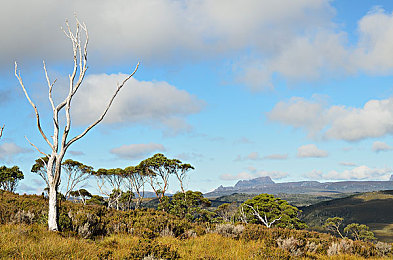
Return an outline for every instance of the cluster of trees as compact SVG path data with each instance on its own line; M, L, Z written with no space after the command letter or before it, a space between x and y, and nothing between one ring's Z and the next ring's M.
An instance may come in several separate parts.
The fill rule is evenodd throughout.
M142 161L137 165L124 168L106 169L101 168L94 172L93 167L71 159L68 159L61 163L62 175L58 183L65 199L70 199L71 196L80 199L84 204L91 203L105 205L109 208L114 208L118 210L128 210L134 208L139 208L144 197L145 186L147 185L151 187L159 201L162 202L169 187L169 180L172 175L179 181L179 185L182 193L186 193L185 188L184 180L190 170L195 169L191 164L183 163L177 159L170 159L159 153ZM35 173L43 179L47 186L48 191L50 184L47 177L48 157L42 157L37 159L32 167L31 172ZM102 197L90 194L86 189L81 188L86 180L91 177L95 177L97 181L97 185L102 195L106 197L106 200Z
M367 225L357 223L353 223L346 225L343 229L342 224L345 218L337 217L332 217L334 218L329 218L325 220L323 227L327 230L331 232L336 234L342 238L348 237L354 239L352 240L372 241L376 240L374 234Z
M18 166L14 166L9 168L5 166L1 166L0 169L0 189L12 192L14 192L20 180L24 178L24 174L23 173L19 168Z

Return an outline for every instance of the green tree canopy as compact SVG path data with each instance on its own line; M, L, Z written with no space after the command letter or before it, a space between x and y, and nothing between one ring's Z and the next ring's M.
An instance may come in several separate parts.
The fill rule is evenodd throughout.
M355 223L350 223L352 224L348 224L344 229L344 232L350 236L355 240L372 241L376 239L373 232L369 230L369 228L367 225Z
M166 196L162 198L162 202L159 205L159 209L160 209L177 216L181 218L186 218L190 221L196 222L197 221L206 221L208 217L207 216L207 212L205 208L210 206L211 202L206 198L204 198L202 193L198 191L188 191L184 193L182 192L178 192L170 198Z
M299 212L300 213L299 209L293 206L289 205L287 201L281 199L269 194L260 194L253 198L246 201L241 205L240 209L246 219L248 223L263 224L267 227L275 226L277 227L294 228L298 229L305 228L306 224L301 221L298 217Z
M336 233L342 238L344 238L340 230L341 229L341 225L344 219L340 217L334 217L326 219L324 224L323 227L324 228L334 233Z
M0 169L0 189L6 190L7 191L14 192L19 182L19 180L24 179L24 176L22 171L20 170L18 166L14 166L10 168L9 168L5 166L1 166Z
M178 179L180 183L181 188L184 194L184 189L183 182L185 175L190 169L194 169L194 167L189 164L183 164L180 160L176 159L169 159L162 154L158 153L151 157L142 161L137 167L144 169L145 174L149 177L149 181L150 185L154 191L158 199L162 202L162 198L164 197L169 185L169 177L174 174Z

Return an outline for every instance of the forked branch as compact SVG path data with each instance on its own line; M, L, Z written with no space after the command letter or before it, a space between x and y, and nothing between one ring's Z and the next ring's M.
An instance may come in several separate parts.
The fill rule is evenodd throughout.
M35 112L36 117L36 121L38 129L42 136L51 148L53 149L53 146L43 131L41 127L40 119L37 107L36 106L32 101L29 96L25 88L21 77L17 67L17 62L15 62L15 75L17 78L21 86L26 97L33 108Z
M275 222L280 220L281 219L281 215L280 217L275 219L270 222L269 222L267 218L266 213L264 213L264 218L260 215L258 211L258 206L256 210L255 209L255 208L250 205L244 204L247 206L253 211L253 215L257 217L266 227L270 228Z
M65 147L66 149L74 142L81 138L85 135L95 126L101 122L107 113L115 98L121 89L124 85L136 72L140 64L139 62L138 62L135 69L134 70L126 79L124 79L122 83L118 85L118 86L115 92L109 102L104 111L98 119L88 127L80 135L76 136L69 141L66 145Z

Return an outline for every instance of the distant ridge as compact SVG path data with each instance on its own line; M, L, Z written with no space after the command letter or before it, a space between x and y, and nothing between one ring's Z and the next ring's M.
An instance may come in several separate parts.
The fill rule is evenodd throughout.
M259 177L254 179L248 180L241 180L236 183L234 187L236 188L240 188L253 187L263 185L268 185L275 184L275 183L269 176L265 176L263 177Z
M236 183L235 186L223 187L222 185L213 191L205 194L208 197L216 197L228 195L235 193L260 194L261 193L277 194L281 193L294 194L321 193L343 193L366 192L386 190L393 190L393 174L388 181L351 181L329 182L322 183L317 181L303 181L295 182L275 183L269 176L261 177L249 180L241 180Z

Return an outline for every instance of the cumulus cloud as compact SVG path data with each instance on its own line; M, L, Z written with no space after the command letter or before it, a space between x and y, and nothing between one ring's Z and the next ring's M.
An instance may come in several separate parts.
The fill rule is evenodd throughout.
M13 158L21 154L31 152L31 150L21 147L14 143L4 143L0 145L0 159L2 160L9 161L13 160Z
M393 170L390 168L371 168L367 166L363 165L361 166L355 167L349 170L345 170L340 172L334 170L324 173L319 170L315 170L305 175L308 179L315 180L389 180Z
M288 172L274 171L256 171L255 169L251 169L251 173L249 172L241 172L235 175L229 174L224 174L220 175L220 179L223 180L248 180L260 177L269 176L273 179L282 179L288 176Z
M369 100L362 108L358 108L342 106L337 105L328 107L322 103L318 103L315 101L309 101L299 97L295 97L286 102L282 101L276 104L274 108L267 114L268 119L292 126L296 128L301 128L305 129L310 137L321 135L325 138L330 139L337 139L349 141L356 141L371 137L379 137L393 133L393 98L381 100Z
M325 151L320 149L314 144L309 144L307 145L299 146L297 156L301 158L316 158L327 157L328 155L329 154Z
M138 58L171 62L175 59L180 60L186 55L190 58L215 56L256 45L261 50L271 52L286 39L299 32L312 28L329 24L334 12L327 0L307 0L299 1L283 0L278 4L271 0L223 1L182 1L162 0L154 1L138 0L134 1L120 0L114 2L102 1L81 1L72 0L62 3L52 3L45 0L38 0L33 3L29 1L10 2L3 7L3 14L0 18L0 29L5 35L2 45L3 51L0 55L0 60L8 63L9 59L15 57L40 58L44 56L53 57L59 55L57 51L67 45L60 28L66 18L72 18L74 12L87 24L90 33L91 49L108 60L121 57ZM12 29L6 25L9 20L14 20Z
M393 53L393 14L385 12L382 8L375 8L359 20L357 31L359 35L359 41L352 45L348 45L348 37L346 32L334 29L333 23L327 23L323 26L311 31L306 30L302 33L288 37L286 42L278 46L278 50L272 53L266 58L255 59L255 54L251 60L242 63L242 70L239 80L249 85L253 90L259 90L273 87L272 77L275 73L290 81L309 80L314 80L328 76L330 77L334 76L351 75L359 72L363 72L373 75L389 75L393 73L393 60L390 58ZM262 54L266 54L266 50L260 50Z
M319 170L314 170L304 175L307 179L314 180L321 180L323 177L323 172Z
M290 80L311 80L330 75L352 74L360 71L373 74L391 74L393 67L393 61L389 58L393 53L393 16L382 9L375 8L358 21L358 41L350 46L347 35L333 20L336 12L328 0L304 0L300 1L282 0L278 3L270 0L192 1L152 0L119 0L115 2L86 0L82 2L73 0L62 3L52 3L46 0L37 0L33 2L25 0L10 2L2 8L3 14L0 18L0 29L3 33L2 50L0 54L0 67L10 64L15 58L19 61L41 60L43 58L55 61L69 60L68 52L58 52L70 48L60 29L66 18L72 18L74 12L87 24L90 33L92 57L97 57L95 61L118 62L122 63L138 59L153 63L183 63L193 59L203 59L220 58L224 55L232 59L237 80L247 85L254 90L273 88L272 75L278 75ZM14 21L12 28L7 25L10 20Z
M385 143L380 141L375 141L372 146L372 150L375 152L388 151L393 149L392 147Z
M333 171L331 171L323 176L325 179L338 180L372 180L379 179L388 180L392 172L392 169L388 168L370 168L367 166L363 165L357 167L350 170L346 170L341 172Z
M113 103L111 108L102 123L105 124L117 123L148 124L157 127L163 127L167 130L176 133L182 131L188 131L192 128L185 120L186 116L200 112L205 103L196 97L165 82L155 82L141 81L131 78L123 87L120 95L118 95ZM109 98L113 95L118 82L121 82L128 75L122 74L101 74L97 75L90 75L85 79L83 88L80 88L78 93L75 97L72 109L72 114L74 122L78 125L83 125L88 124L96 120L102 112L107 103Z
M154 143L150 143L148 144L139 144L123 145L119 147L111 149L111 153L123 159L141 159L147 157L153 153L157 151L165 151L165 147L163 145Z

